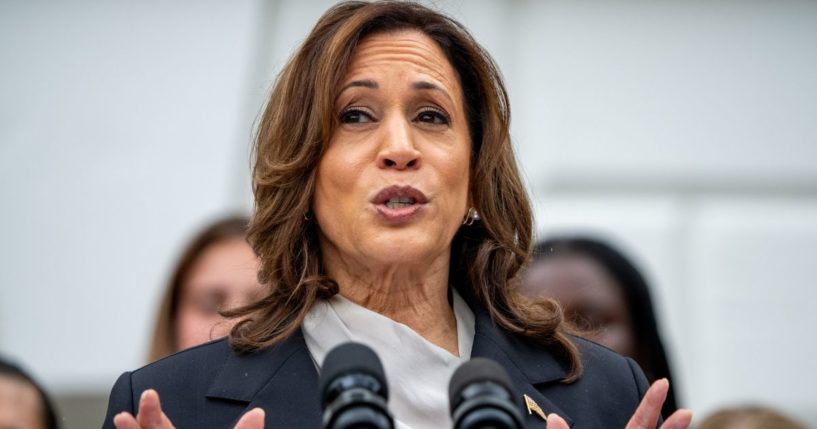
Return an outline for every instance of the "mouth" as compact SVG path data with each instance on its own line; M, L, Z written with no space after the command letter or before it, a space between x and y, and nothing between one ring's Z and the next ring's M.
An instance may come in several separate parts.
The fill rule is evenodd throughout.
M392 198L385 203L385 207L392 209L408 207L415 204L415 199L411 198Z
M375 206L378 213L389 222L398 222L407 221L417 215L420 210L428 201L427 197L419 190L410 186L402 186L394 185L382 189L377 193L371 201Z
M417 189L410 186L402 186L394 185L382 189L374 197L371 202L377 205L384 205L389 208L400 208L407 207L414 204L423 204L427 203L427 198L422 192Z

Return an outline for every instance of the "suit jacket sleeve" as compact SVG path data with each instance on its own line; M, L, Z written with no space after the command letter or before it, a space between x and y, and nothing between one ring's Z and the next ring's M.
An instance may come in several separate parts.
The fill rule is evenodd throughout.
M126 411L134 415L136 414L134 396L132 391L131 372L125 372L119 377L114 385L110 394L107 412L102 427L104 429L114 429L113 418L121 412Z
M643 372L640 367L632 358L626 357L626 359L636 383L638 393L638 397L643 399L647 389L649 388L649 384ZM658 424L657 422L656 428L660 427L663 422L663 419L661 415L659 415Z

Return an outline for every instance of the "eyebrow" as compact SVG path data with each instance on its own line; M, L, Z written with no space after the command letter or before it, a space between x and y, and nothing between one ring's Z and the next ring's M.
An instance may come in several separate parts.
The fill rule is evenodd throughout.
M428 81L417 81L412 84L412 88L416 90L430 90L439 91L451 101L453 102L453 100L446 90L441 87L440 86ZM340 89L340 93L351 87L362 87L372 89L379 89L378 83L373 80L367 79L363 80L358 80L352 81L346 84Z
M453 103L453 100L446 90L439 86L431 82L425 81L418 81L412 84L412 88L418 90L432 90L441 92L445 96Z
M375 81L366 79L368 80L357 80L350 82L346 84L341 88L339 93L341 93L347 89L351 87L363 87L371 89L378 89L379 85Z

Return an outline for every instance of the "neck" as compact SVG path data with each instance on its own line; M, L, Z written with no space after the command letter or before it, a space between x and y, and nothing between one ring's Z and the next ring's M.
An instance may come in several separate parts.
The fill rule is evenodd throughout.
M412 267L405 264L381 266L374 269L370 266L364 267L353 267L347 263L336 264L326 261L326 268L330 276L338 282L341 295L357 304L379 313L409 327L428 341L446 350L455 355L459 355L456 320L448 298L448 279L449 267L447 254L445 258L439 258L430 266Z

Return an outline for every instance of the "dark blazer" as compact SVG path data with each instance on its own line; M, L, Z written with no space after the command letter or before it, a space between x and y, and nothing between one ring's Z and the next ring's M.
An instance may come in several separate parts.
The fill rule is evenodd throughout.
M114 428L112 419L118 412L127 411L135 414L141 393L146 389L153 388L159 393L163 410L178 429L199 428L232 428L242 414L255 407L261 407L266 411L266 429L320 429L321 419L318 388L318 373L308 351L301 331L284 342L251 354L239 355L232 351L224 338L180 352L134 371L122 374L113 386L103 428ZM487 312L473 297L464 295L475 316L475 334L471 356L493 359L506 369L519 394L518 400L525 416L525 428L544 428L542 417L529 413L520 396L526 394L547 414L554 412L566 419L572 428L624 428L648 387L645 377L635 362L594 343L578 338L572 338L581 353L584 370L579 380L571 384L560 383L567 373L563 364L549 352L499 328L491 320Z

